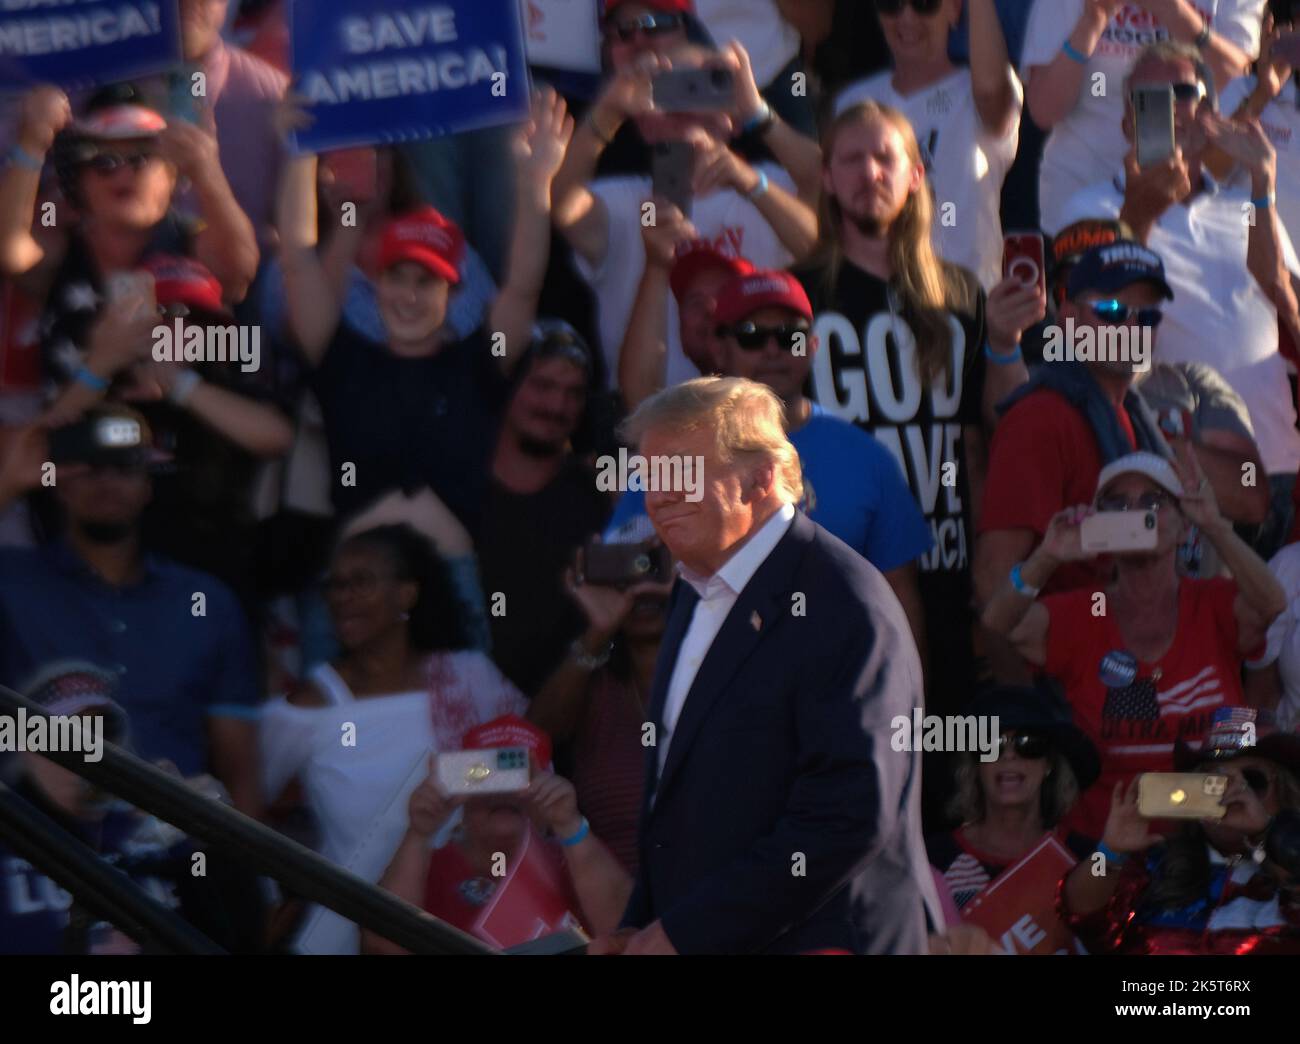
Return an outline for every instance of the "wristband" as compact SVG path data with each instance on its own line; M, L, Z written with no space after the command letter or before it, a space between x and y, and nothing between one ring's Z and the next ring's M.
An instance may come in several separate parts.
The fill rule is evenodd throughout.
M109 388L111 382L90 371L86 366L82 364L73 375L73 380L97 392L106 392Z
M1255 197L1250 200L1251 205L1257 210L1269 210L1274 206L1275 200L1275 193L1270 193L1262 197Z
M1034 599L1039 595L1041 588L1028 585L1024 580L1022 574L1023 562L1014 564L1010 573L1010 581L1015 591L1022 596Z
M1018 343L1012 352L1005 354L999 353L994 351L987 341L984 346L984 354L986 358L999 365L1011 365L1022 360L1022 350Z
M609 146L612 142L613 138L605 135L596 123L593 109L588 110L584 118L584 122L601 143L605 146Z
M176 406L184 406L202 380L201 376L193 370L185 369L177 373L168 392L168 398Z
M775 121L775 114L768 103L764 102L761 110L742 125L742 135L763 134Z
M608 643L602 652L593 656L587 652L580 639L575 639L570 646L570 657L576 665L585 670L592 671L604 666L609 661L612 650L613 642Z
M1203 26L1201 31L1196 37L1193 42L1198 49L1202 50L1209 44L1212 33L1210 18L1203 15Z
M1067 38L1062 47L1062 53L1078 64L1085 65L1090 61L1090 56L1085 55L1073 46Z
M1121 854L1116 852L1110 848L1103 842L1098 842L1095 851L1102 854L1108 864L1112 864L1117 867L1121 867L1128 861L1129 857L1127 854Z
M567 838L557 838L558 843L562 846L567 847L571 847L577 845L589 835L590 831L589 820L584 816L580 827L574 834Z
M757 170L759 181L751 191L746 194L746 198L752 202L757 200L767 193L769 186L769 182L767 176L763 170Z
M8 153L8 160L11 166L18 166L27 170L39 173L44 169L44 159L36 157L24 149L21 145L15 144Z

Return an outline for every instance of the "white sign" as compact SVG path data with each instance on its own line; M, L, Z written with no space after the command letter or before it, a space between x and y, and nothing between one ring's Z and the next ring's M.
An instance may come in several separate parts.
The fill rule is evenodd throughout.
M530 65L587 73L601 72L598 12L599 0L519 0L528 61Z

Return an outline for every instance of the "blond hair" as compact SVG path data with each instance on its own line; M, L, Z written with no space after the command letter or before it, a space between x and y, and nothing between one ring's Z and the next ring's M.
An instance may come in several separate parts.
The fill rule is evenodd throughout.
M700 377L665 389L647 399L624 421L621 430L624 440L638 445L648 431L689 431L707 428L713 432L719 459L726 464L763 460L774 464L777 488L789 503L798 503L803 495L802 469L797 452L786 436L783 403L768 386L744 378L726 377Z
M941 261L932 246L933 202L928 184L910 195L888 230L888 253L892 274L890 288L897 293L915 335L918 375L926 385L941 375L951 379L952 333L947 310L971 310L975 302L974 280L957 267ZM822 137L823 168L829 170L839 135L851 127L886 122L901 136L907 157L915 168L925 165L914 131L905 114L888 105L869 100L850 106L833 118ZM844 260L841 206L831 193L823 190L819 202L819 242L813 258L825 269L825 292L832 292Z

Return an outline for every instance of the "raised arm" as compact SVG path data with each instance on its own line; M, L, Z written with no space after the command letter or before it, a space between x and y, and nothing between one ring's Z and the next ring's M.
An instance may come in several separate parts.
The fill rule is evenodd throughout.
M1141 5L1158 18L1174 40L1184 43L1195 44L1204 30L1211 27L1207 41L1200 49L1202 57L1214 75L1217 89L1221 90L1233 79L1247 72L1254 56L1246 53L1220 33L1212 30L1210 17L1206 16L1189 0L1140 0Z
M969 0L969 30L970 64L974 102L981 121L986 129L1000 139L1007 137L1017 117L1015 91L1012 80L1015 74L1009 59L1007 47L993 0Z
M514 228L504 284L490 308L489 320L491 331L505 334L506 351L498 358L508 374L513 370L529 344L550 252L550 216L552 200L552 184L574 133L574 122L563 100L549 87L535 94L530 122L520 129L515 138L516 182Z
M1062 48L1048 65L1031 67L1026 90L1027 107L1036 124L1044 130L1048 130L1067 117L1076 107L1087 69L1086 63L1078 61ZM1125 0L1085 0L1083 10L1065 41L1075 54L1091 57L1111 16ZM1052 0L1036 0L1039 5Z
M1286 59L1275 52L1274 44L1282 33L1281 28L1274 24L1271 13L1266 12L1263 24L1260 52L1256 65L1255 87L1241 101L1231 116L1235 120L1244 119L1249 120L1258 119L1269 105L1276 99L1294 72ZM1227 182L1234 170L1236 161L1216 146L1209 144L1202 156L1202 163L1220 183Z
M55 86L37 87L25 95L19 111L17 137L15 145L20 162L10 160L0 181L0 272L12 277L25 275L46 261L45 251L32 234L42 166L56 136L71 120L71 108L66 94Z

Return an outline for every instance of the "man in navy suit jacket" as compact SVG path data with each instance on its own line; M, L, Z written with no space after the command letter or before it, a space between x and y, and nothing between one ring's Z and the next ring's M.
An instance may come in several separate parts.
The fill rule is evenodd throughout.
M681 568L658 661L648 715L654 729L640 826L638 875L620 933L592 943L591 952L662 953L794 953L826 948L878 953L925 953L927 928L944 929L919 827L920 754L891 749L891 721L922 704L920 662L905 615L885 580L869 563L794 508L803 493L798 457L783 433L781 401L765 386L740 378L702 378L667 389L643 403L626 427L650 467L675 462L681 467L647 474L687 478L680 490L647 490L647 513Z

